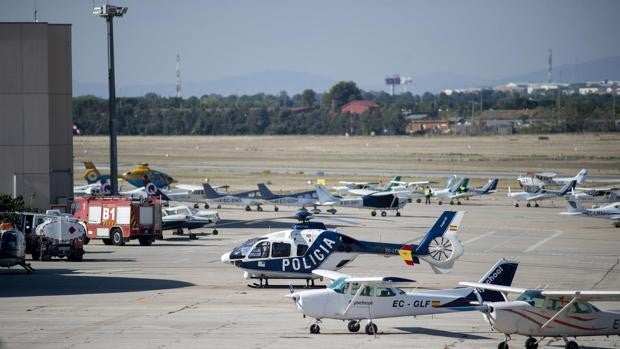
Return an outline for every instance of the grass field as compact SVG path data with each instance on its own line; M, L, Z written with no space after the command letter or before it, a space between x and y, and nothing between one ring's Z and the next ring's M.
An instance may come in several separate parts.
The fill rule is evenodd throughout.
M207 177L212 183L233 185L235 189L253 188L256 182L272 183L275 189L306 188L308 181L316 180L316 170L324 170L330 187L339 180L386 181L389 173L418 171L500 173L522 173L526 171L552 171L565 175L572 175L582 168L587 168L592 176L620 176L620 133L607 134L583 134L525 135L466 137L355 137L333 136L174 136L118 137L119 171L125 170L140 162L147 162L155 169L159 168L183 183L200 183ZM109 163L108 137L103 136L74 136L74 171L77 184L82 182L82 161L89 159L106 171ZM347 174L334 174L339 170L347 170ZM479 179L473 182L477 185L485 180Z

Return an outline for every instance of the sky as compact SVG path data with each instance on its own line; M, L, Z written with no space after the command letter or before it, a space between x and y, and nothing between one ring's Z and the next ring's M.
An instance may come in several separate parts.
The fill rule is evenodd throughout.
M176 53L181 54L183 81L204 81L272 70L282 70L309 73L335 80L353 80L363 85L380 84L386 75L396 73L406 76L445 72L495 79L546 68L548 49L552 48L554 65L571 64L601 58L620 55L620 1L532 0L523 1L491 0L452 1L440 0L417 1L385 0L316 0L310 1L276 0L182 0L174 1L152 0L119 0L109 3L128 7L128 13L114 22L117 85L175 83ZM84 82L107 82L106 20L92 15L92 8L105 2L88 0L0 0L0 21L32 21L36 3L39 21L72 24L73 79Z

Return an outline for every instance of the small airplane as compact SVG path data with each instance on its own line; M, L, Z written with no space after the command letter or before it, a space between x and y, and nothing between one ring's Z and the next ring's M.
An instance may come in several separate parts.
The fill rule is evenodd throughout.
M146 181L152 183L158 188L169 187L172 183L176 182L171 176L159 171L150 169L147 163L142 163L118 177L126 181L137 188L145 186ZM84 173L84 178L88 184L93 184L97 182L104 183L109 181L109 175L102 175L91 161L85 161L84 165L86 169Z
M438 204L442 206L443 200L450 200L450 204L453 205L454 203L454 199L455 195L465 192L467 188L469 182L469 178L461 178L459 179L454 179L450 181L448 186L441 189L432 190L432 196L438 198Z
M4 267L9 268L18 265L24 268L27 273L33 272L34 270L30 264L25 262L26 258L26 242L24 233L16 228L10 223L0 223L0 267Z
M399 210L408 203L408 199L404 197L400 197L390 191L385 191L377 192L360 197L340 198L336 197L329 193L327 189L323 186L317 184L316 188L316 192L318 196L318 201L320 205L331 206L333 207L327 210L327 211L333 214L337 213L333 206L335 205L349 207L353 207L371 209L371 216L377 216L377 209L381 209L381 216L383 217L387 216L386 210L396 210L396 216L401 216Z
M396 176L388 182L389 183L382 187L377 186L373 184L364 185L360 187L350 188L347 190L348 194L353 195L360 196L364 196L378 192L385 192L389 191L394 187L398 185L401 180L401 176ZM336 188L338 193L340 192L339 188ZM350 182L339 182L342 183L352 183ZM358 185L361 182L357 182Z
M551 190L538 187L525 187L525 191L515 192L510 191L512 190L508 186L508 197L516 200L514 206L519 207L518 201L526 201L526 206L530 207L533 201L535 207L539 207L539 201L552 199L565 196L567 194L572 191L574 192L574 188L576 184L576 180L571 180L571 181L558 190Z
M500 292L488 291L477 294L477 290L472 287L410 292L406 292L395 286L401 283L413 283L413 280L397 277L354 277L334 271L317 269L312 272L317 275L332 280L331 284L326 289L295 291L291 288L291 292L287 297L292 299L299 310L306 316L316 319L315 323L310 326L310 333L316 334L320 333L319 323L324 319L348 320L348 331L353 332L359 332L361 320L368 319L364 332L370 335L376 334L378 330L373 319L438 314L454 312L481 310L484 306L472 306L471 303L481 297L483 301L489 302L506 300ZM511 285L518 266L518 262L502 260L497 262L478 282L482 283L507 286Z
M617 192L620 188L609 186L611 187L599 188L585 188L575 187L575 193L571 196L575 199L581 202L586 201L600 203L608 203L615 202L620 200L620 196Z
M524 175L520 175L517 179L521 186L522 187L543 187L551 185L564 185L571 182L573 180L575 180L577 184L581 184L585 183L588 172L586 169L581 169L576 176L572 177L557 177L556 178L557 174L552 172L538 173L528 173Z
M464 286L476 288L480 290L502 292L505 297L507 293L516 293L521 295L514 301L487 302L480 299L477 304L489 307L482 313L494 330L505 334L506 339L498 345L498 349L508 349L508 343L512 334L528 336L525 345L525 349L537 349L539 344L544 338L553 337L560 337L564 339L566 349L579 349L576 341L567 339L571 337L620 335L620 312L602 311L588 301L620 301L620 291L578 290L569 290L529 289L469 282L459 282ZM539 341L534 337L542 337Z
M209 202L218 204L217 208L221 208L221 204L228 204L238 206L245 206L245 211L251 211L251 206L256 206L257 211L263 211L261 199L258 194L258 190L245 191L232 194L226 193L226 194L217 192L209 183L203 183L204 197Z
M321 211L317 209L318 201L318 197L315 190L301 192L289 194L277 195L271 192L264 183L257 184L260 194L262 200L274 204L274 211L280 211L277 205L290 206L305 208L305 206L313 206L315 214Z
M215 211L192 211L189 207L182 205L178 206L162 207L162 230L175 230L174 235L183 235L183 229L187 229L189 232L189 239L192 240L197 238L195 233L192 233L191 229L197 229L211 224L215 225L219 220L219 214ZM217 228L212 231L213 236L218 234Z
M315 269L338 270L354 260L359 254L398 255L409 265L420 264L420 259L427 262L435 273L445 273L450 271L456 259L463 254L463 246L455 235L465 212L445 211L422 239L418 245L362 241L335 231L327 230L324 224L319 222L305 222L294 225L292 229L276 232L250 239L221 256L222 262L231 264L243 270L245 278L260 279L260 284L255 287L263 287L263 279L268 287L268 279L305 279L307 284L319 276L311 273Z
M615 220L614 226L620 229L620 202L612 203L601 207L588 209L580 205L578 201L571 199L567 199L567 212L563 212L560 214L571 215L584 215L589 217L600 218L605 218Z
M493 178L488 181L483 187L479 188L467 188L466 187L464 191L460 191L450 196L450 204L453 204L453 200L456 199L456 203L460 205L461 203L460 199L464 198L468 200L472 197L487 195L494 194L497 190L498 178Z

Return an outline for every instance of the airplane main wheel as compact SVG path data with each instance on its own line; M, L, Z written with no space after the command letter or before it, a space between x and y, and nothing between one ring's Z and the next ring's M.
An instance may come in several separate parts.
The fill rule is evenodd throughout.
M189 239L192 240L196 240L197 238L196 234L194 233L190 233L189 235Z
M517 203L514 204L515 207L519 207L519 204Z
M416 198L416 203L421 203L421 199L419 197L417 200Z
M531 207L531 203L530 205L529 201L526 205L527 207Z
M368 323L365 328L365 332L369 335L373 335L377 333L377 325L373 323Z
M459 201L457 201L457 205L461 205L462 203Z
M320 332L320 328L318 324L312 324L310 327L310 333L315 334L319 334Z
M217 205L217 209L221 209L221 205Z
M382 211L381 214L382 217L386 217L387 216L387 212L386 211Z
M399 216L397 217L401 216L401 213L397 211L396 214L396 216Z
M536 202L534 206L536 207L539 207L539 204L537 203Z
M275 213L276 212L280 211L279 210L279 209L276 205L274 208Z
M351 322L350 320L347 326L349 331L354 333L359 331L361 326L360 325L359 321L356 321L352 320Z
M507 341L503 341L498 344L498 349L509 349L508 343Z
M535 338L530 337L530 338L527 339L525 343L525 348L528 349L536 349L538 348L538 344Z
M251 210L250 206L246 206L245 209L245 211L251 211Z
M214 229L212 232L213 235L218 235L219 233L217 229Z
M440 201L442 200L438 201L438 205L442 205L442 201Z
M210 206L209 205L205 203L204 206L205 209L208 209Z
M376 211L372 211L371 213L371 217L372 215L373 217L377 215L377 212Z
M454 201L451 200L450 203L450 205L454 205Z
M193 205L196 210L197 208L198 210L199 206L197 203Z
M260 206L258 206L257 209L257 211L263 211L263 208Z
M568 349L578 349L579 347L576 341L570 341L566 343L565 348Z

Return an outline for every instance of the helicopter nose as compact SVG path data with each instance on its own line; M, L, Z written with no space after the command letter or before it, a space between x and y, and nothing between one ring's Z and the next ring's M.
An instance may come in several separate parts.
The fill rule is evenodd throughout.
M221 260L223 263L227 263L230 262L230 252L228 252L226 253L221 256Z

